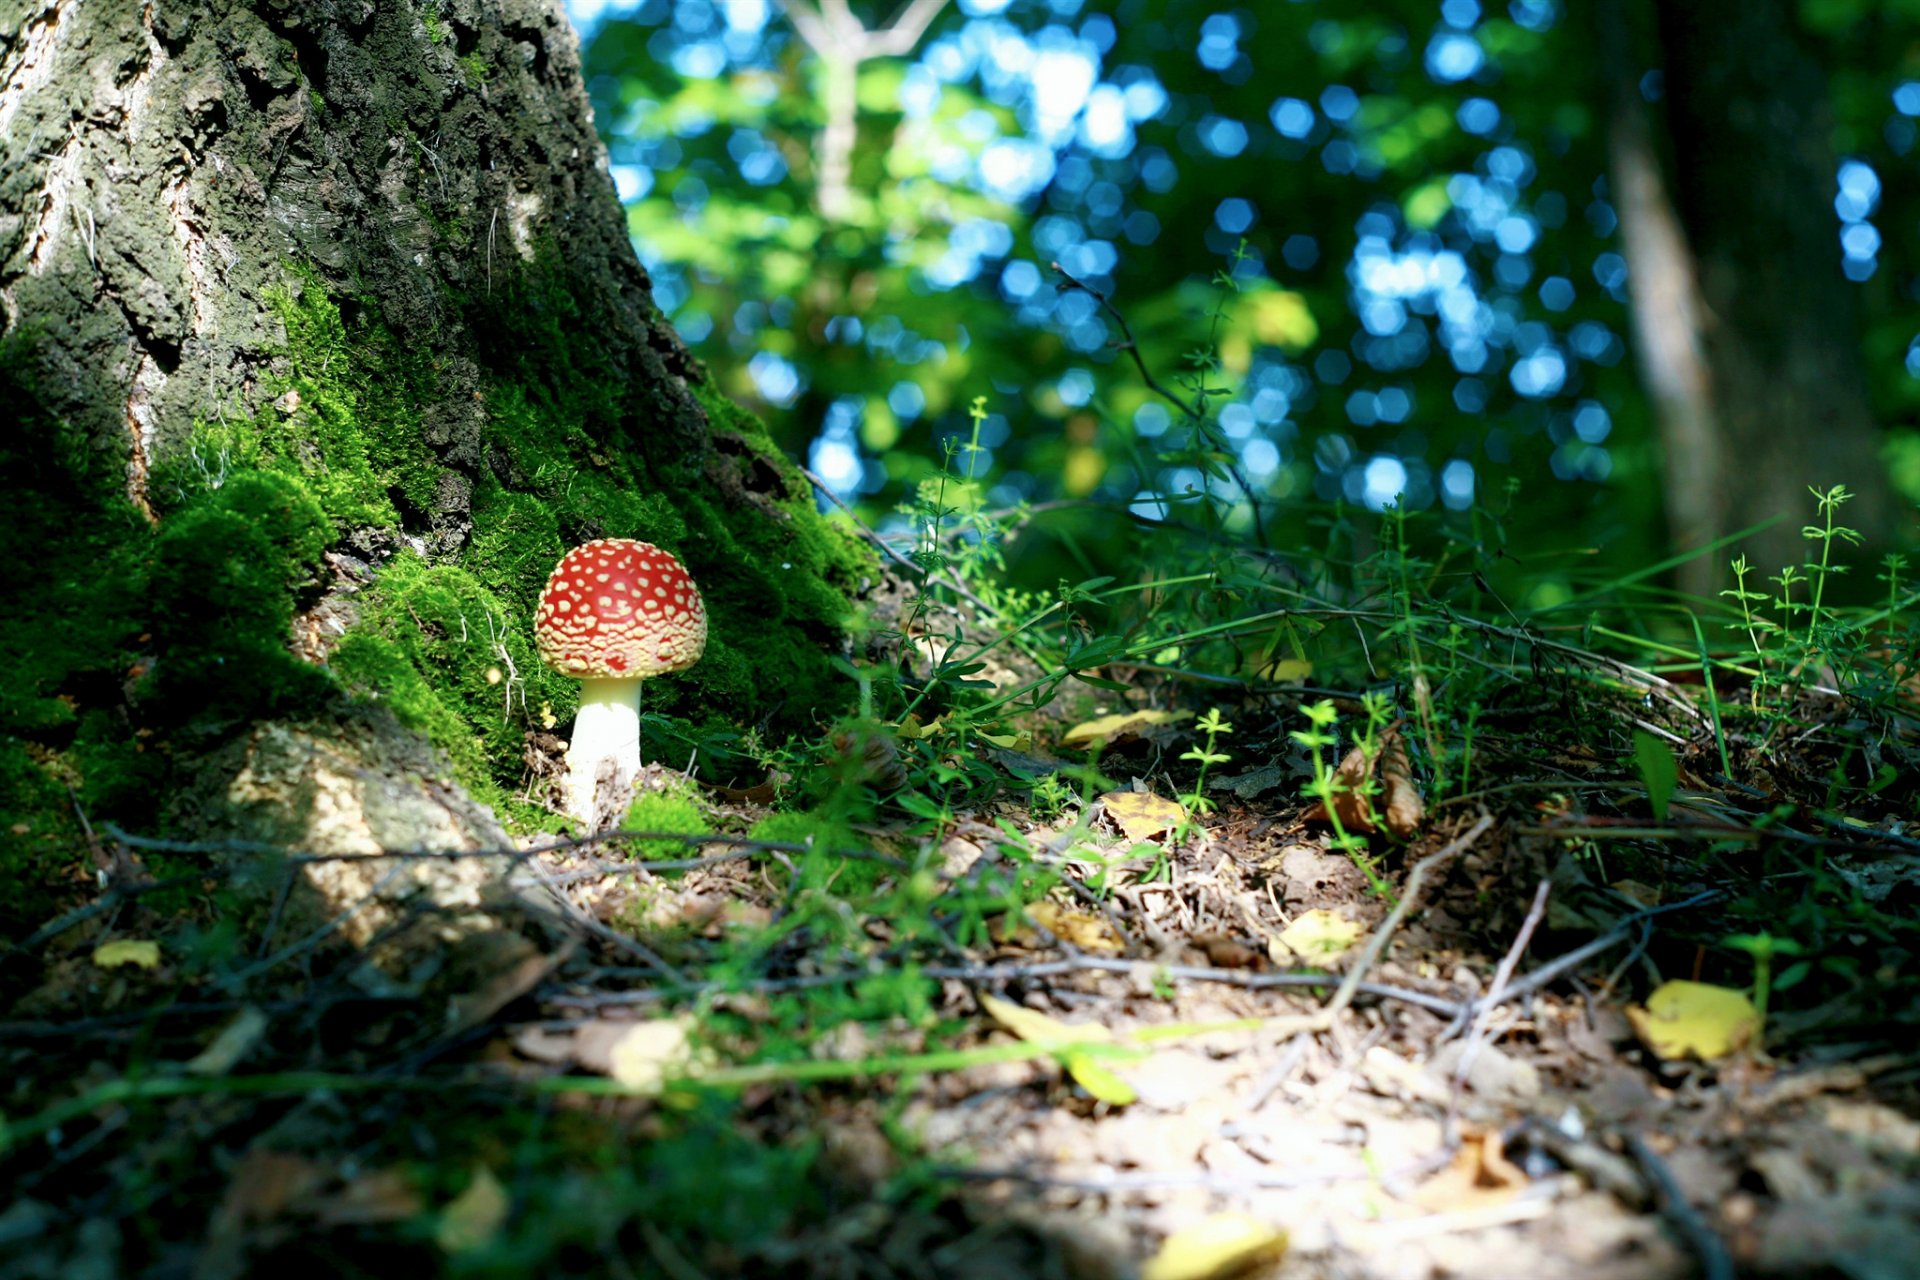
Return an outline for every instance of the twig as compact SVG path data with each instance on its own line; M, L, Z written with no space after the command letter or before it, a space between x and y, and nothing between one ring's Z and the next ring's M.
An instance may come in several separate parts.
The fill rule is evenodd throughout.
M1149 370L1130 327L1122 314L1109 298L1069 273L1057 260L1049 266L1065 283L1068 290L1082 292L1093 298L1101 309L1115 321L1123 335L1119 347L1127 353L1148 389L1171 403L1183 413L1197 423L1205 419L1204 405L1197 402L1190 404L1166 388ZM1268 545L1259 499L1237 462L1229 461L1223 464L1247 500L1253 516L1253 528L1256 539L1263 549Z
M1657 916L1714 904L1729 896L1723 890L1707 890L1680 902L1648 908L1622 919L1605 934L1546 964L1497 993L1492 992L1467 1003L1461 1016L1442 1032L1442 1039L1459 1034L1483 1008L1524 996L1544 987L1568 972L1625 941L1632 933Z
M1484 1003L1475 1014L1467 1045L1459 1058L1454 1074L1454 1084L1456 1088L1464 1082L1481 1047L1490 1039L1489 1026L1494 1011L1502 1000L1520 958L1525 952L1544 915L1551 888L1551 880L1541 879L1529 911L1513 943L1497 968Z
M1431 874L1467 848L1493 825L1494 818L1484 813L1467 831L1416 864L1408 876L1399 901L1376 931L1359 957L1353 962L1332 999L1316 1013L1303 1017L1282 1017L1269 1020L1268 1030L1289 1036L1305 1032L1321 1032L1329 1029L1361 989L1365 974L1380 958L1398 927L1419 901Z
M1127 974L1143 968L1172 980L1211 982L1250 990L1332 986L1333 976L1320 973L1253 974L1240 971L1176 965L1154 965L1121 959L1076 955L1064 959L1014 965L923 966L914 971L927 980L951 980L987 985L1000 985L1090 971ZM590 1010L603 1008L653 1004L708 992L740 991L758 994L778 994L851 983L875 976L872 969L863 968L785 978L756 980L743 983L724 980L593 995L555 994L546 999L556 1007ZM1409 1004L1443 1015L1459 1013L1463 1006L1442 997L1382 983L1360 982L1357 993Z
M858 532L891 560L900 565L917 577L926 577L952 589L986 614L994 613L991 607L955 577L948 575L936 579L922 566L896 549L877 532L864 523L849 505L819 476L808 468L802 467L800 472L819 492L849 517Z
M1657 1204L1665 1218L1699 1259L1703 1280L1735 1280L1735 1268L1725 1245L1688 1202L1666 1162L1637 1134L1626 1134L1624 1143L1653 1187Z
M305 937L272 955L236 972L221 977L213 984L225 990L238 990L249 980L317 947L352 919L376 901L381 892L403 872L404 867L394 867L373 884L365 894Z

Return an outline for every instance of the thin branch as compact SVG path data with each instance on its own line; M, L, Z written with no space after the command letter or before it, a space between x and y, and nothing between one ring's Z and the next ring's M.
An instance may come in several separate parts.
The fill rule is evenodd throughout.
M865 45L867 56L904 56L912 51L929 26L947 4L947 0L913 0L884 27L868 33Z
M1064 280L1068 290L1082 292L1093 298L1104 312L1110 316L1120 328L1123 340L1120 346L1129 356L1147 387L1174 405L1197 423L1205 419L1204 403L1189 404L1166 388L1150 371L1128 324L1122 314L1110 299L1066 271L1058 261L1052 261L1049 267ZM1244 495L1252 513L1255 538L1264 550L1267 544L1260 501L1238 463L1229 461L1223 465Z
M1734 1280L1736 1272L1726 1246L1688 1202L1681 1187L1664 1160L1637 1134L1626 1134L1625 1144L1654 1190L1657 1203L1663 1215L1700 1261L1702 1280Z

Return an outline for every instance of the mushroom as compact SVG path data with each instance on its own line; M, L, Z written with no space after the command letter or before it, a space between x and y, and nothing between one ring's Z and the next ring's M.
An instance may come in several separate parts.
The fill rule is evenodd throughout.
M708 629L703 599L687 571L674 555L650 543L629 539L599 539L575 548L564 556L546 582L535 616L535 641L541 657L553 670L582 680L581 701L568 754L567 810L592 830L596 824L597 783L604 760L614 760L616 784L630 784L640 772L640 694L643 680L690 668L703 654Z

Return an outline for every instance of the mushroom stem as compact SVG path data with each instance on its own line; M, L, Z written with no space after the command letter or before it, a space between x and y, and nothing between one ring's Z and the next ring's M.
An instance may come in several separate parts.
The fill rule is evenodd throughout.
M602 763L610 757L616 762L615 784L630 784L640 772L640 698L642 682L633 678L583 678L581 701L568 754L567 806L570 813L586 825L590 834L596 828L598 779Z

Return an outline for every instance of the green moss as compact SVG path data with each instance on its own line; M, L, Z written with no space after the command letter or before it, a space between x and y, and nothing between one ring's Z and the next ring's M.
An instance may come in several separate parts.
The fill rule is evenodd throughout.
M886 872L882 863L843 857L833 851L863 848L865 844L850 827L817 813L780 813L764 818L749 830L749 838L774 842L810 845L813 851L792 858L799 874L796 890L831 890L839 897L871 890Z
M0 737L0 887L0 935L18 939L58 912L85 859L85 841L73 813L65 783L20 740Z
M499 805L522 771L525 736L532 716L546 706L574 696L575 683L546 670L534 653L528 612L516 609L467 570L449 565L431 565L408 553L385 565L374 585L359 598L361 617L329 659L334 674L350 692L391 709L403 723L421 732L449 755L460 780L484 799Z
M275 381L276 401L262 411L255 424L270 464L300 474L314 489L326 514L343 527L397 525L403 514L396 501L414 512L432 509L436 481L444 469L427 446L422 410L433 399L437 378L425 357L408 351L373 310L355 304L350 320L312 272L303 272L268 300L287 334L283 370Z
M679 791L646 791L637 796L622 825L628 830L674 834L702 835L711 832L712 828L702 808L692 796ZM631 845L635 858L648 861L679 859L697 855L697 849L682 842L668 839L637 840Z
M160 658L137 693L149 714L216 727L259 716L292 714L315 708L332 687L325 674L289 652L296 590L317 585L321 554L333 532L314 495L298 479L268 471L251 471L231 478L219 489L203 495L167 520L154 540L146 603L151 641Z

